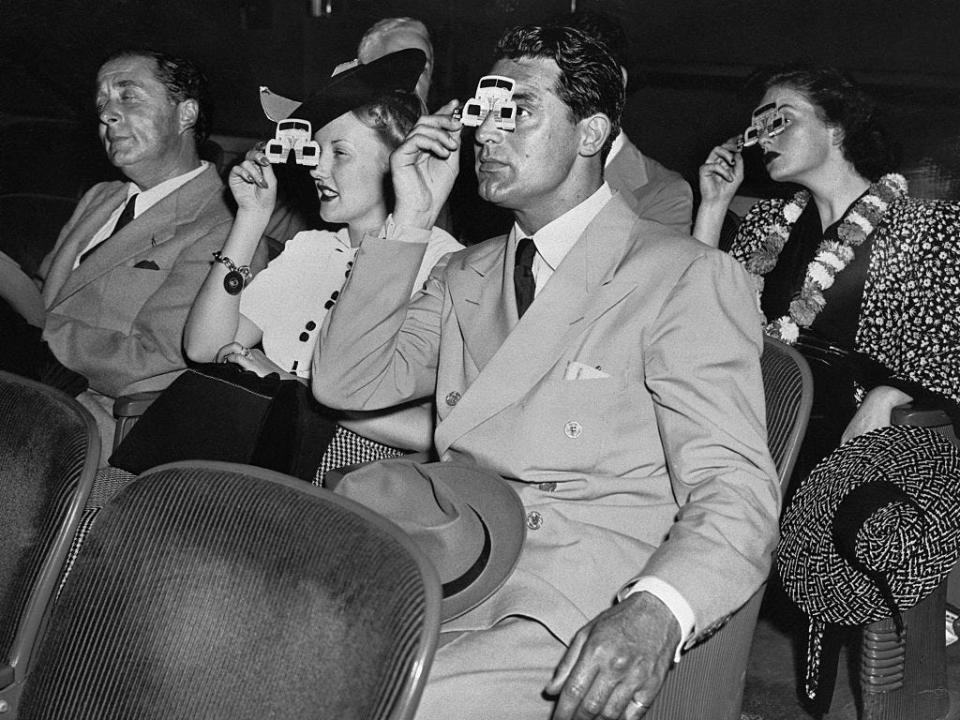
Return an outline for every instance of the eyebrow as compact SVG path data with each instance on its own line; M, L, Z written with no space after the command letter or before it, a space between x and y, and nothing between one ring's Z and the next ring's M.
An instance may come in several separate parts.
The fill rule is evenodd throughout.
M535 103L539 102L539 97L537 94L521 90L513 92L512 99L514 102L518 101L531 102Z

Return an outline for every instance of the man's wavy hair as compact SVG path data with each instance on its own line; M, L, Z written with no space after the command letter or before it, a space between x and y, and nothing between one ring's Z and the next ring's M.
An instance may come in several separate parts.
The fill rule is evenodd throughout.
M559 25L534 26L530 25L511 28L502 35L496 48L495 59L541 58L555 61L560 70L554 92L569 107L574 123L596 113L603 113L611 120L611 132L601 152L601 160L605 160L613 141L619 133L625 97L620 66L607 47L585 33L570 27Z
M859 85L846 75L833 68L820 68L807 65L796 65L778 69L767 76L762 84L765 91L775 87L788 87L804 95L815 108L819 118L827 124L840 128L843 134L841 145L845 158L851 162L858 173L873 182L886 173L893 172L897 166L897 153L878 117L878 111L875 102Z
M210 134L211 102L207 77L192 61L166 53L146 48L129 48L113 52L101 63L100 67L115 59L131 57L152 58L156 63L155 75L158 81L166 87L170 99L175 103L190 99L195 100L198 106L197 117L193 127L194 139L199 150Z

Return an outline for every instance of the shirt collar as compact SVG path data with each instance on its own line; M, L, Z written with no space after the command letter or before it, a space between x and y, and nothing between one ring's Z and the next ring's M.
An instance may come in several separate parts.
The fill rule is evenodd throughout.
M127 182L127 198L138 193L135 216L139 216L150 207L169 195L180 187L201 174L210 164L206 161L201 161L200 166L190 171L167 180L147 190L142 190L133 182Z
M353 253L357 248L352 247L348 226L344 226L337 229L334 235L337 242L346 250Z
M605 181L591 196L542 228L532 236L539 254L551 269L555 270L594 218L613 196L610 187ZM524 235L515 222L512 231L516 239Z

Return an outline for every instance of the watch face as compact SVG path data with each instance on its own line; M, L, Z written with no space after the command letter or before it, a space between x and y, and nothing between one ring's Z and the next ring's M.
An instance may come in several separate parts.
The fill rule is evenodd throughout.
M231 270L224 278L223 282L224 288L229 295L236 295L240 293L244 286L244 279L242 274L235 270Z

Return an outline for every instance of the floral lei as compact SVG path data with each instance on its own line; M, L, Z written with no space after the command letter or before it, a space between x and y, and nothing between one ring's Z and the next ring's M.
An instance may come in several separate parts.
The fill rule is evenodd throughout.
M865 194L848 210L838 228L839 241L822 240L813 260L809 263L800 293L789 305L789 314L765 324L764 333L791 345L797 341L800 327L809 327L826 303L822 292L832 286L836 274L842 271L854 259L854 248L862 244L872 233L890 204L907 192L907 180L899 174L887 174L871 185ZM744 265L756 281L758 306L764 283L763 276L775 267L779 255L788 239L792 228L812 196L807 190L797 192L783 207L781 215L768 226L760 247L752 254Z

